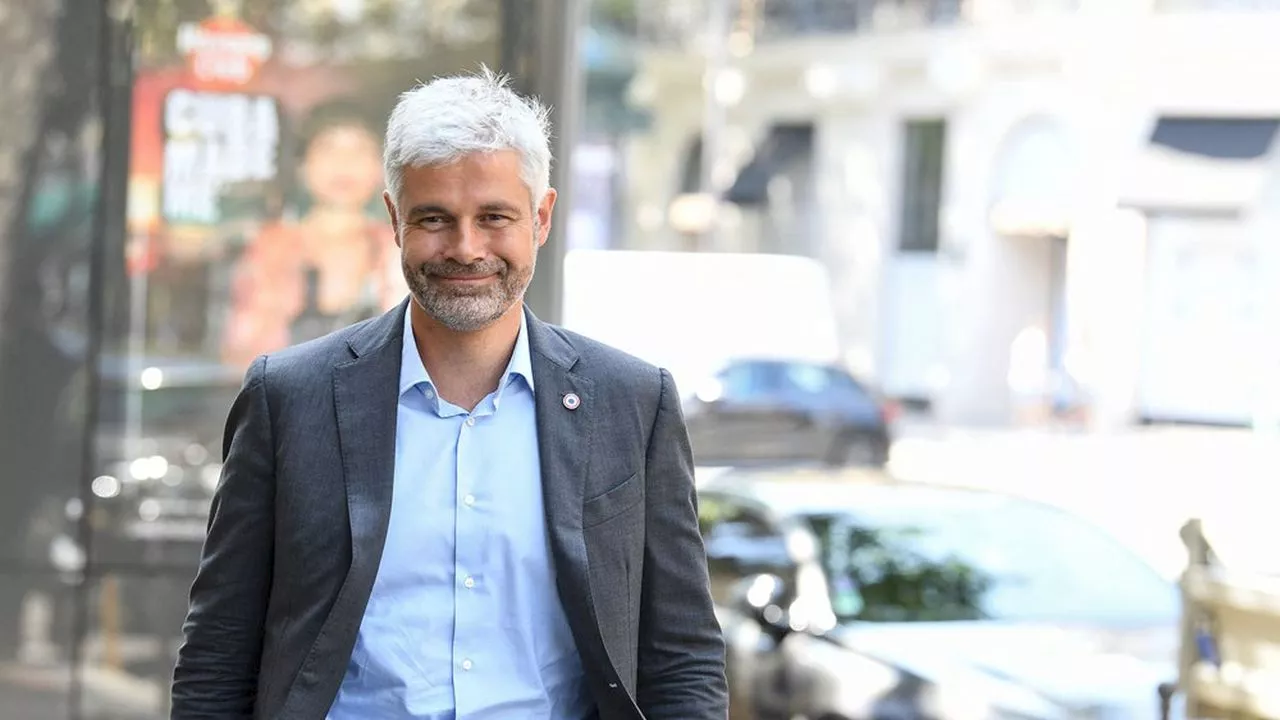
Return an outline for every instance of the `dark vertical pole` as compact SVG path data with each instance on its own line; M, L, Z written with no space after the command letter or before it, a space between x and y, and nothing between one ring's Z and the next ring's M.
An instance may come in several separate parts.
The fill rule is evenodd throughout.
M69 697L69 709L72 720L83 718L85 707L83 692L83 646L89 630L90 602L97 576L94 571L93 514L94 497L91 484L97 462L97 423L101 401L100 358L113 306L110 297L109 258L113 250L122 253L121 236L124 230L124 194L129 148L129 95L131 87L128 30L132 19L125 14L126 3L116 0L99 3L99 68L96 111L102 118L98 179L92 216L89 254L87 338L84 361L86 377L84 430L81 439L81 473L79 493L82 509L77 530L78 542L84 552L84 564L75 590L72 641L70 656L72 676Z
M511 74L519 91L537 96L552 109L553 139L552 185L559 193L549 240L539 254L537 269L526 296L527 303L541 319L554 323L560 321L563 280L563 261L566 249L566 232L572 199L570 156L575 143L582 81L578 55L578 38L585 19L585 0L503 0L502 69Z

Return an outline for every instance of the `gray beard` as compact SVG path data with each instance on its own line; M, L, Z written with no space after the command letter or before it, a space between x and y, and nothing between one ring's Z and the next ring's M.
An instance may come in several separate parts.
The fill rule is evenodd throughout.
M514 267L498 258L468 266L450 262L425 264L414 268L405 265L403 269L410 293L419 306L432 318L443 326L456 332L474 332L489 326L508 312L513 305L522 301L533 276L537 259L536 242L530 265L526 268ZM440 281L440 277L475 275L496 273L498 281L479 288L452 288Z

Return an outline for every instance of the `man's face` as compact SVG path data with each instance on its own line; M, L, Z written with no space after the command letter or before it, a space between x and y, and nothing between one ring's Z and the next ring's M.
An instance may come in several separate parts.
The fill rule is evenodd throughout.
M457 332L472 332L488 326L521 301L534 272L537 250L547 239L556 193L550 189L536 209L531 207L530 190L521 178L519 155L513 151L470 154L449 165L405 169L403 185L398 205L388 193L384 195L401 254L403 271L412 296L431 318Z

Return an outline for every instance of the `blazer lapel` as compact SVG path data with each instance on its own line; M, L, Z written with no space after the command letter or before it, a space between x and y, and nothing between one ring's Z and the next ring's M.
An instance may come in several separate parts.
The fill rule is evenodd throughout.
M392 500L399 379L403 342L403 324L407 301L354 334L349 342L354 358L336 366L334 372L334 396L349 515L352 547L352 569L348 584L358 578L371 584L379 564L387 530Z
M568 340L537 318L526 308L535 391L536 416L546 522L556 569L558 591L580 652L587 666L594 669L613 665L607 656L592 598L586 545L582 525L582 512L586 482L589 475L595 424L592 380L572 371L579 356ZM575 394L579 402L572 409L566 406L565 396Z
M351 654L378 569L387 532L392 499L399 378L405 303L355 330L348 341L352 357L337 364L333 372L333 394L351 537L351 565L332 607L297 676L279 716L286 717L323 717L339 688Z

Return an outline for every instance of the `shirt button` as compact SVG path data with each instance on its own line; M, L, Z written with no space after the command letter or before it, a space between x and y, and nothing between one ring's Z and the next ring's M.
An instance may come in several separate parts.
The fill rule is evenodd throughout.
M461 664L462 669L465 671L471 670L473 665L471 659L464 659Z
M468 417L466 420L466 424L469 426L474 426L476 421L474 417Z
M475 581L473 577L467 577L464 581L464 586L469 589L474 588L475 584Z
M423 391L424 395L429 399L434 397L435 393L433 389L429 387L425 387Z
M464 498L464 503L468 506L473 506L475 502L475 496L471 494L467 494Z

